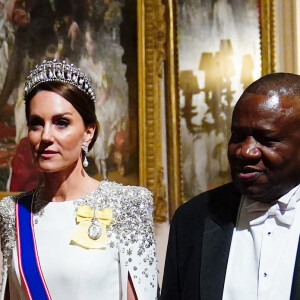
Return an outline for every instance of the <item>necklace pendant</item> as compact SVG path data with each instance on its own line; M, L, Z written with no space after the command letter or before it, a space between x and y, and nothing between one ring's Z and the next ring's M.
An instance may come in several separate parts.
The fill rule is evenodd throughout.
M91 224L88 229L88 235L91 239L95 240L99 239L102 233L102 231L101 226L100 226L98 221L97 218L93 218L91 221Z

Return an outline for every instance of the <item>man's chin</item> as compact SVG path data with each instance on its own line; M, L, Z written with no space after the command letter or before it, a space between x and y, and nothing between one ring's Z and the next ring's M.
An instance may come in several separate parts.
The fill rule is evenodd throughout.
M250 186L244 187L246 186L237 185L238 188L242 194L243 195L253 200L261 202L270 202L274 201L274 197L271 193L270 194L271 190L266 188L265 186L264 188L257 186Z

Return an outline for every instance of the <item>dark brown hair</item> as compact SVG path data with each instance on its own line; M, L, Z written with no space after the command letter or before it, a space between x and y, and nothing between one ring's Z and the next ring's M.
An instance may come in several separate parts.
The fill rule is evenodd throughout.
M83 120L85 126L91 125L95 124L95 132L92 140L89 145L89 150L93 147L98 135L100 127L96 115L95 108L95 104L93 100L86 94L78 88L68 83L63 82L52 81L48 81L39 84L31 90L29 94L25 98L25 107L26 119L28 123L30 111L30 102L33 97L40 91L50 91L55 93L59 95L71 103L81 116Z

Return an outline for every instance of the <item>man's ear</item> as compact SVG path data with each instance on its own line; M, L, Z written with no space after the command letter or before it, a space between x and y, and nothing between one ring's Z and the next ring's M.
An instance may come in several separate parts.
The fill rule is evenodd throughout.
M86 127L84 139L84 141L88 143L89 144L93 138L95 132L96 126L95 124L91 124L87 126Z

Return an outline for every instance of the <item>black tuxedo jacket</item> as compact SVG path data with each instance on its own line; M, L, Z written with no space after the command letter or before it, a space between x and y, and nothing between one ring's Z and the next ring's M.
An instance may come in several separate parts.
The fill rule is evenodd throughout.
M175 213L171 224L164 273L161 296L160 300L221 300L222 298L227 265L233 230L235 226L241 195L231 182L195 197L178 208ZM291 296L291 300L300 299L300 251L298 246Z

